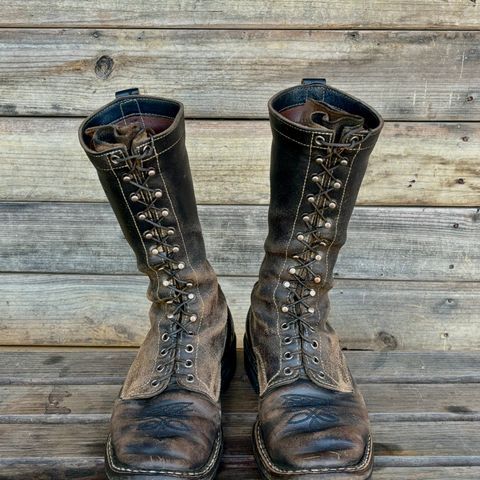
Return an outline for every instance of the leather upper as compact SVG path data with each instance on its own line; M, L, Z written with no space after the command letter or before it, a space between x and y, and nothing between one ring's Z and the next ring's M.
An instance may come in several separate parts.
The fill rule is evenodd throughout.
M254 435L257 459L268 478L320 478L314 475L325 474L325 478L368 478L372 467L372 455L368 416L363 398L351 376L335 332L328 322L329 304L328 291L332 287L333 269L340 249L346 241L347 228L370 155L383 125L381 118L373 109L347 94L321 83L313 83L292 88L279 93L268 102L273 137L271 155L271 198L268 218L269 232L265 244L265 256L260 270L259 279L252 292L251 308L247 321L247 338L248 362L255 362L249 369L257 377L260 395L259 413Z
M184 111L181 103L161 98L133 95L116 99L86 119L80 128L80 142L97 171L102 185L128 242L135 253L139 269L150 278L148 297L153 303L150 312L151 328L127 376L121 394L121 399L148 398L158 394L167 388L172 378L186 390L204 393L217 403L220 391L220 364L226 341L227 306L213 270L207 260L197 210L185 141ZM128 147L114 144L97 152L92 145L91 132L103 126L126 126L138 123L152 135Z

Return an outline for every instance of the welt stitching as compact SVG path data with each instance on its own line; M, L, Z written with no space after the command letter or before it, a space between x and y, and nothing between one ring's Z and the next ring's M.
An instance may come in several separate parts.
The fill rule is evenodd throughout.
M371 457L372 443L372 438L369 436L367 447L362 462L357 465L345 467L331 467L297 470L288 470L280 468L273 464L269 457L260 434L258 421L255 426L255 436L257 440L257 444L263 459L271 469L277 472L281 473L296 474L294 473L302 474L300 473L341 472L358 471L363 469L369 462Z
M133 473L141 473L164 474L176 476L187 476L196 477L205 475L212 467L217 460L220 449L221 442L220 441L220 434L218 434L216 440L215 448L213 452L211 457L206 465L200 470L196 472L179 472L163 470L156 470L134 469L119 466L115 464L113 457L112 451L113 449L112 444L110 436L107 443L107 454L109 463L115 470L120 471L125 471Z

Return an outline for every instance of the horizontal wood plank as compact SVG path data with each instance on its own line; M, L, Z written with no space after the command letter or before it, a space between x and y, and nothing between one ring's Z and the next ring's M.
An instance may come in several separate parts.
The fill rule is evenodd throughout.
M176 0L165 0L161 3L141 1L116 0L114 6L110 0L99 0L92 4L67 0L61 0L53 10L42 0L8 0L0 22L2 27L32 27L37 26L60 27L74 27L85 26L90 28L101 27L178 28L313 28L430 28L467 29L480 27L480 22L475 2L456 0L437 3L433 9L430 0L404 0L400 2L391 2L387 0L370 0L360 3L355 0L343 1L340 9L332 0L277 0L273 2L266 0L248 0L240 2L215 0L201 1L183 0L180 7Z
M338 278L357 278L411 280L480 281L480 252L477 246L480 229L479 209L439 208L394 208L360 207L355 210L349 229L349 239L340 256L334 272ZM133 254L123 238L109 204L43 203L7 203L0 203L0 272L34 272L124 274L137 273ZM230 276L256 276L263 256L263 245L266 234L266 206L201 206L200 213L208 252L218 274Z
M450 458L450 462L463 461L471 457L471 461L480 464L480 457L476 454L480 445L480 430L478 422L460 421L453 424L449 422L382 422L373 424L373 433L375 440L375 454L379 457L391 457L393 463L397 458L405 465L421 465L424 456L427 465L445 463L445 457ZM0 458L6 458L20 456L32 457L45 455L46 450L53 457L71 457L82 458L102 455L108 431L108 422L94 424L71 424L67 423L49 424L0 424L0 433L2 440L0 444ZM251 430L255 417L247 419L243 417L229 417L224 423L225 446L224 457L228 462L229 457L244 457L244 461L251 460ZM465 440L459 442L459 437Z
M0 480L24 480L34 474L43 479L54 480L106 480L103 465L103 456L98 457L76 458L18 458L0 459ZM407 467L399 468L384 466L382 459L377 459L374 476L375 480L472 480L480 477L480 467ZM252 459L242 462L237 459L224 459L217 477L218 480L260 480L260 476L254 464Z
M35 348L20 349L14 348L0 348L0 385L119 385L123 380L136 354L136 349L104 348L79 348L75 349ZM345 351L346 356L353 375L359 383L388 383L429 384L436 383L453 384L480 383L480 358L478 352L385 352ZM240 373L243 352L239 350L237 358Z
M371 418L377 422L404 419L408 421L427 419L443 419L457 420L480 419L480 388L478 384L462 384L460 388L457 384L362 384L361 389L366 400ZM118 395L119 385L46 385L0 385L0 423L8 423L9 417L15 417L15 423L28 422L37 423L46 422L47 418L54 422L68 421L72 417L79 420L98 417L103 422L111 413L113 402ZM238 368L239 372L222 400L223 410L229 414L247 414L256 412L258 404L258 398L249 384L241 364Z
M362 205L388 205L473 206L480 205L480 158L478 154L480 147L480 124L474 123L387 123L372 156L358 201ZM106 200L94 169L79 147L75 133L80 123L79 119L0 118L0 200L21 201L72 201L101 202ZM189 151L196 192L197 201L202 204L269 204L269 153L271 138L270 128L267 121L187 121L187 147Z
M147 279L140 276L20 274L2 274L0 278L0 345L138 346L147 332L149 303L146 298ZM413 282L339 279L331 293L332 308L330 320L340 336L343 346L349 349L391 350L476 350L480 342L477 325L480 308L480 284L473 282ZM238 344L242 344L246 314L250 301L250 294L255 277L220 277L220 283L225 292L235 322Z
M302 77L324 76L334 85L344 89L372 104L388 119L417 120L480 120L479 84L478 80L480 32L385 31L245 30L185 30L1 29L0 34L0 72L3 87L0 91L0 115L85 115L112 98L113 92L135 83L146 93L174 97L186 103L188 117L266 118L266 100L279 90L298 83Z

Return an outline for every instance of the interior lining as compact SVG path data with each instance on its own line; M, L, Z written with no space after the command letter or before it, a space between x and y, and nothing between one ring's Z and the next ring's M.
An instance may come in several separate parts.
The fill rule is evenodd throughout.
M164 131L170 127L174 120L174 118L167 117L159 115L149 114L133 114L118 120L112 123L113 125L117 126L135 124L139 124L146 129L153 131L155 135Z
M351 114L361 116L365 121L365 127L369 129L374 129L378 127L381 122L377 115L365 105L357 100L349 97L341 92L326 87L317 85L315 86L302 86L291 89L276 97L272 102L272 107L287 118L296 122L300 111L304 108L306 101L311 98L326 103Z

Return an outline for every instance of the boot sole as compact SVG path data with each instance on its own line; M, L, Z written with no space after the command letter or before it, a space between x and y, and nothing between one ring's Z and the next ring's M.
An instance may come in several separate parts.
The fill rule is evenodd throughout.
M287 471L275 466L268 457L268 454L262 440L259 426L257 421L254 426L252 434L252 441L254 449L254 457L261 475L264 480L368 480L372 478L373 463L372 444L372 439L369 437L369 442L363 458L357 466L348 467L343 469L328 468L312 470ZM245 333L244 340L244 358L245 370L255 392L259 395L259 387L256 362L248 335L249 334Z
M215 443L210 460L206 464L207 467L198 472L189 471L185 472L144 470L131 468L127 466L118 466L112 469L112 464L119 463L115 456L110 436L108 437L105 454L105 472L109 480L214 480L219 467L223 450L223 433L220 431ZM221 390L223 394L228 388L233 378L236 368L236 337L233 326L233 320L230 312L228 309L227 328L227 340L224 352L222 357L221 374Z

